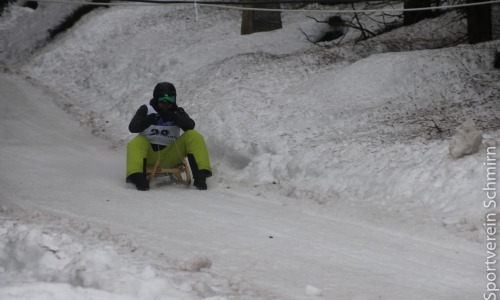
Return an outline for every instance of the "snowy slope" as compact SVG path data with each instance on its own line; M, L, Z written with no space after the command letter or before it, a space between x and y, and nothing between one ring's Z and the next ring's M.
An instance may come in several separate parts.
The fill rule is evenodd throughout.
M473 245L449 237L444 240L424 239L393 229L383 229L354 220L344 221L309 214L274 200L265 200L218 185L205 192L173 186L156 188L147 193L136 191L115 174L123 170L123 150L108 150L104 142L85 133L65 114L54 106L42 90L27 87L25 83L2 76L1 97L15 97L15 102L2 101L2 158L2 177L3 229L2 276L3 287L0 294L7 299L91 298L194 299L218 296L228 299L301 299L312 296L348 299L376 299L380 297L387 299L455 299L465 294L472 296L480 287L480 255ZM35 115L22 125L12 115ZM59 129L60 121L67 125Z
M100 299L310 299L472 299L484 291L484 216L485 146L476 154L455 160L448 153L449 139L463 120L471 117L485 133L485 141L494 145L499 133L499 71L492 68L493 53L500 47L498 41L473 46L464 45L446 49L383 53L390 49L414 50L446 43L463 33L463 23L447 28L428 20L410 29L394 31L370 41L325 49L306 42L301 30L314 32L319 27L303 14L283 14L284 30L239 36L239 12L202 8L196 23L192 7L115 7L92 12L59 38L34 52L15 51L16 44L1 52L5 74L1 78L1 192L2 222L0 264L2 269L0 296L9 299ZM150 98L153 86L164 79L176 83L180 103L197 122L197 129L205 135L215 173L206 192L174 186L156 186L145 194L124 183L126 141L133 136L125 130L134 111ZM11 25L16 20L38 20L22 16L54 11L56 4L46 4L34 12L19 8L0 20L3 37L20 38ZM408 47L408 41L398 42L408 32L424 35ZM444 15L443 23L456 16ZM445 130L438 133L434 121Z

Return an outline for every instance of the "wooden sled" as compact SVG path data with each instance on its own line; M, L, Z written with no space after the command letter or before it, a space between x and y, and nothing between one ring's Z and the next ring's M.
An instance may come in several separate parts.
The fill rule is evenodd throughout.
M171 176L169 177L174 178L181 183L188 186L191 182L191 176L188 163L184 156L182 163L177 166L173 168L158 168L159 157L155 164L152 168L150 167L146 168L147 179L150 183L154 177Z

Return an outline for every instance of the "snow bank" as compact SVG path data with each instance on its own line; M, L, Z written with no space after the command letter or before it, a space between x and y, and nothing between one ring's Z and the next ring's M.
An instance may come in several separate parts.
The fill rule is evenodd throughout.
M54 231L42 226L21 221L4 220L1 225L0 240L0 283L0 298L7 299L69 299L195 299L195 297L174 284L169 279L162 276L151 265L136 265L129 255L118 254L112 244L88 244L68 234ZM84 226L84 231L89 230Z
M5 12L1 18L0 27L0 43L1 47L0 56L0 61L7 62L12 65L24 64L26 58L33 54L35 49L45 46L48 42L49 34L49 30L60 24L64 18L81 5L77 4L70 4L61 6L60 4L41 2L38 5L37 11L26 7L20 7L15 4L11 4L10 8ZM22 29L18 26L22 23Z

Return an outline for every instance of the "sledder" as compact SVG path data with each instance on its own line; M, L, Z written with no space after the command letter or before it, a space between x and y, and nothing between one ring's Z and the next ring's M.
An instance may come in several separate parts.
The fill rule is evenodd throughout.
M195 123L182 108L177 106L176 99L176 90L173 84L166 82L161 82L156 85L153 92L153 97L148 104L140 106L129 125L130 132L139 134L127 144L127 181L135 184L138 190L144 191L149 190L149 182L146 176L146 168L157 168L172 169L184 164L186 156L193 174L194 186L201 190L207 190L206 178L212 176L208 153L203 136L194 129ZM182 129L184 133L180 134Z

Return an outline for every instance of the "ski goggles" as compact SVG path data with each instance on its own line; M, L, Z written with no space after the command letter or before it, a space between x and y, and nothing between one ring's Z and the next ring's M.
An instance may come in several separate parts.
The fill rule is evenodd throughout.
M162 103L175 103L176 97L177 96L169 96L168 94L164 94L163 96L158 97L158 101Z

